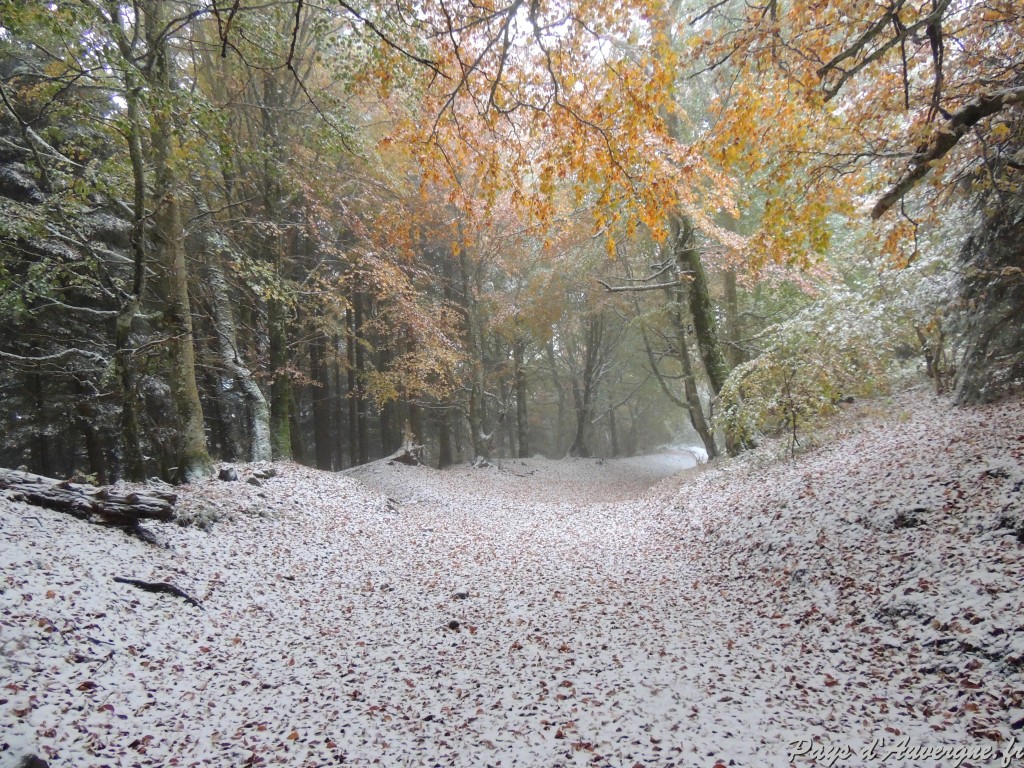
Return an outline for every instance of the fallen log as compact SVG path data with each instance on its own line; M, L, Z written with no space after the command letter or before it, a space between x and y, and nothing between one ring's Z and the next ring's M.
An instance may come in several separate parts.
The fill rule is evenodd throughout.
M112 577L115 582L131 585L148 592L157 593L164 593L183 598L189 603L205 611L201 602L183 590L172 583L168 582L151 582L132 577Z
M0 489L11 491L9 499L70 514L81 519L98 516L114 524L136 526L141 520L173 521L174 517L174 505L178 499L174 493L153 489L145 493L120 491L110 486L97 488L93 486L54 479L22 471L0 468Z

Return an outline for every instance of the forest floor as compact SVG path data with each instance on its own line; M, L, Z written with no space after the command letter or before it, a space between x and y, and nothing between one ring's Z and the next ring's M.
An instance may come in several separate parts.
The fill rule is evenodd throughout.
M968 766L1024 764L1024 637L1024 400L965 410L921 392L850 406L817 445L789 460L772 444L731 461L694 468L680 453L621 460L506 460L491 468L437 470L381 462L341 475L281 463L260 488L244 481L262 466L238 466L241 482L210 481L183 488L179 506L185 516L220 519L209 529L152 524L159 547L68 516L0 499L0 767L33 753L54 766L615 766ZM112 581L117 576L172 582L202 602L202 606Z

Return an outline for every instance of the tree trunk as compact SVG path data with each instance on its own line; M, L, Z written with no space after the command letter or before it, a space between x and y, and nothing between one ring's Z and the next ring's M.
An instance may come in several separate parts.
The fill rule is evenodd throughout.
M612 457L616 458L620 456L620 449L619 445L617 427L615 415L616 408L614 407L608 411L608 424L609 436L611 445Z
M237 461L244 460L245 449L243 445L245 432L239 430L238 419L231 419L229 415L232 411L231 404L227 400L228 395L224 391L224 380L219 370L214 370L213 366L206 366L201 375L200 388L205 406L205 419L208 448L212 456L216 456L225 461ZM201 343L197 352L200 360L209 359L210 351L205 352ZM198 338L207 338L202 332Z
M320 334L316 334L310 341L308 347L310 362L310 374L314 384L311 389L312 403L315 463L317 468L323 470L333 470L333 428L332 424L333 412L331 397L331 384L330 369L325 359L326 338Z
M405 425L403 420L399 401L395 399L390 399L379 406L379 419L381 452L383 456L389 456L401 447L403 440L403 429ZM377 371L386 371L392 363L393 359L392 353L387 349L380 349L377 355Z
M454 460L451 436L451 427L448 407L441 407L438 422L438 468L442 469L453 464Z
M162 101L150 115L155 209L153 219L155 227L154 250L156 259L164 271L166 298L165 320L170 336L168 344L169 368L168 376L171 394L177 416L180 440L177 461L177 476L181 481L190 482L212 474L213 466L207 451L203 415L195 373L195 354L183 226L179 197L179 182L174 168L173 93L175 86L172 57L167 42L161 11L165 3L154 0L146 4L146 36L153 59L150 77L155 99Z
M190 482L212 474L212 463L207 452L204 421L195 372L195 355L186 263L182 240L183 234L180 209L172 191L164 199L164 211L156 216L157 238L157 251L167 269L168 304L165 316L172 336L169 343L170 363L169 379L171 394L179 422L180 443L177 476L181 481Z
M704 411L696 381L695 374L687 342L680 308L678 312L673 313L673 323L676 333L677 354L683 371L684 391L687 409L690 416L691 424L702 441L710 459L717 457L718 451L713 432L705 416Z
M243 420L244 428L234 430L247 432L246 459L252 461L268 461L272 459L270 419L270 410L266 399L251 373L241 360L239 354L236 328L229 289L217 253L211 253L206 268L206 280L212 299L212 313L218 360L223 368L235 381L241 392L249 413L239 415L235 418Z
M271 299L268 303L269 359L272 381L270 391L270 428L273 459L292 459L292 447L290 419L293 408L293 395L291 379L288 370L289 359L287 342L286 317L285 309L280 301Z
M729 269L724 274L724 306L726 319L725 328L727 365L731 370L746 360L741 343L741 337L737 283L737 275L735 270Z
M116 320L115 339L115 366L121 399L120 431L121 443L121 468L124 478L131 481L140 481L146 478L146 468L141 445L142 436L139 419L139 406L133 356L130 347L130 332L133 321L138 312L138 297L132 296L125 304Z
M515 377L513 372L512 380L502 376L496 383L499 388L497 410L494 431L499 441L497 450L500 455L511 456L515 455L516 437L513 432L514 426L511 411L515 389ZM503 355L495 355L495 359L502 359ZM492 451L495 449L492 440Z
M360 465L369 463L369 430L368 395L366 388L366 351L363 345L357 341L355 345L356 379L356 391L355 395L358 439L358 462ZM358 297L355 303L354 324L357 330L362 329L363 319L363 305L362 297Z
M455 453L452 438L451 400L443 405L437 410L438 450L438 468L442 469L453 464L455 460ZM442 284L444 299L449 306L455 306L455 297L453 267L453 259L444 254L441 258Z
M570 446L569 455L575 457L586 458L590 456L587 439L588 414L582 386L575 378L572 383L576 424L573 441Z
M674 254L680 272L687 276L687 295L700 355L712 389L717 397L728 375L728 368L719 339L716 319L708 281L699 252L693 243L694 232L692 222L686 217L677 214L673 216L671 227L675 235Z
M92 397L90 391L77 379L74 386L77 398L75 404L75 420L83 438L89 463L90 473L95 476L97 484L103 485L109 481L106 457L102 437L96 425L97 419L95 409L91 403Z
M416 445L424 445L423 421L422 410L416 402L411 400L406 400L407 416L407 437Z
M294 461L310 466L313 462L311 455L307 429L304 429L303 414L307 412L305 405L310 395L311 388L308 384L299 389L293 388L292 408L289 418L289 432L291 440L291 454ZM299 361L295 361L296 367L300 365Z
M349 463L353 466L358 465L360 456L359 443L357 400L357 372L355 315L353 309L346 309L346 342L347 376L348 432ZM357 300L354 294L351 298L352 305L355 306Z
M727 378L729 370L720 340L708 281L699 252L693 244L693 224L686 216L674 215L671 227L674 233L674 254L678 268L682 274L688 277L687 288L688 303L700 356L712 390L712 403L719 394ZM736 455L741 447L727 437L726 448L730 455Z
M343 357L343 349L340 335L335 334L331 345L333 357L333 385L331 393L331 408L333 415L334 434L332 438L334 461L334 469L339 470L344 467L344 453L346 442L345 413L344 398L342 393L343 371L342 361Z
M696 384L689 351L686 345L685 331L682 325L681 307L677 307L670 314L672 324L676 334L677 355L683 372L684 392L684 399L680 400L670 388L659 366L643 323L640 328L649 364L663 392L670 401L687 411L691 424L703 443L710 459L717 456L717 450L712 433L706 420Z
M593 417L593 405L601 363L601 357L604 334L604 316L599 314L591 317L588 324L584 366L581 379L573 378L573 394L576 413L576 430L574 439L569 451L571 456L582 457L589 457L591 453L588 443L589 427Z
M545 349L548 361L552 384L556 392L557 416L557 422L553 437L553 443L556 449L556 455L561 456L561 451L559 447L562 443L563 428L566 420L566 399L565 390L558 372L553 340L549 340Z
M380 406L379 412L380 416L380 423L382 455L389 455L399 449L402 444L402 427L403 421L400 415L398 401L390 400Z
M136 524L143 519L166 521L173 520L176 496L172 494L130 492L126 493L107 488L96 488L92 486L76 484L30 473L0 468L0 489L13 491L13 500L71 514L80 518L99 515L119 524Z
M517 443L519 458L528 458L530 454L528 436L528 423L527 400L528 394L526 373L524 365L526 342L520 338L513 343L513 354L515 370L514 375L516 406Z
M474 458L490 459L491 445L493 434L485 431L486 415L486 404L484 400L485 394L482 382L478 377L474 377L471 387L469 403L469 410L468 417L474 454Z
M292 460L311 467L315 462L313 455L310 431L307 417L312 411L311 403L316 394L315 388L310 380L310 366L295 346L289 346L289 366L305 379L302 383L291 382L291 406L288 420L291 452ZM298 304L295 309L292 327L301 328L305 325L302 315L302 305ZM302 349L308 350L308 345L303 345Z
M138 481L145 479L146 468L141 445L142 436L139 420L139 408L133 354L130 346L132 325L140 310L146 287L147 269L146 224L148 220L146 178L146 163L142 142L143 126L139 103L138 78L131 63L132 50L120 31L123 27L119 15L117 21L119 47L125 62L125 96L128 121L128 147L133 176L133 223L131 237L133 257L133 286L116 319L115 332L115 369L121 397L121 439L122 473L127 480Z
M26 374L26 391L30 394L33 407L35 424L32 430L32 435L29 445L29 463L31 467L46 475L54 474L54 466L50 446L51 440L46 431L50 420L46 411L46 397L43 387L43 379L35 369Z
M283 109L282 96L274 71L261 69L262 91L260 102L262 164L259 181L262 197L260 214L267 225L267 230L256 235L264 260L280 279L285 279L282 234L273 228L283 220L281 202L283 195L279 167L282 162L283 151L280 132ZM291 363L288 329L290 318L289 306L280 298L272 295L267 301L270 386L270 428L273 459L290 459L294 458L292 427L295 395L290 371Z
M490 429L486 404L484 353L482 337L475 292L472 285L467 252L463 247L459 255L460 274L464 304L464 309L471 374L468 417L474 454L474 458L490 459L493 434Z

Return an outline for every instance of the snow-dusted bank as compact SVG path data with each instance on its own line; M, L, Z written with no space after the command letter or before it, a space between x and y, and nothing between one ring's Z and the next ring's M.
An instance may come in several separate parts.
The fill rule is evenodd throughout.
M918 765L1023 765L1014 737L1024 735L1024 407L1021 402L958 411L942 400L916 395L851 408L826 444L792 461L774 461L769 447L722 465L692 469L685 455L612 461L503 461L496 468L437 470L379 463L339 476L285 464L260 487L243 482L257 467L239 467L240 482L212 481L184 488L178 508L194 519L220 519L210 530L150 525L164 549L58 513L0 500L0 672L0 766L34 753L52 766L148 765L636 766ZM144 592L114 577L172 582L202 603L199 608L172 594Z

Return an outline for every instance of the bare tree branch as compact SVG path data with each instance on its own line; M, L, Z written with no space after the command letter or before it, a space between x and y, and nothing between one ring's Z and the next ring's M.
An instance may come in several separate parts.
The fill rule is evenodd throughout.
M1024 104L1024 87L1015 87L976 97L950 116L949 120L935 131L926 145L913 156L909 168L900 178L876 203L871 212L872 219L878 219L890 209L928 173L934 163L946 155L972 127L985 118L1013 105Z
M7 360L17 363L36 364L48 362L55 362L74 355L79 355L95 363L105 366L108 362L107 358L97 353L87 350L73 348L69 348L55 353L37 356L24 356L0 350L0 359Z
M825 88L825 96L826 102L835 97L845 84L849 80L869 65L883 57L890 49L910 38L915 37L917 32L939 22L952 0L936 0L932 12L909 25L899 24L898 15L906 0L899 0L850 46L842 51L817 70L817 74L823 81L833 72L839 74L834 82ZM849 59L856 59L868 45L884 31L891 24L895 24L898 33L858 61L847 70L840 65Z
M675 288L679 288L680 282L676 281L661 283L642 285L613 286L599 278L597 282L609 292L615 293L624 292L641 292Z
M365 26L387 46L413 61L430 69L435 75L447 80L451 79L449 75L440 68L439 64L435 61L416 54L406 48L388 35L377 25L357 10L345 0L336 0L339 5Z

